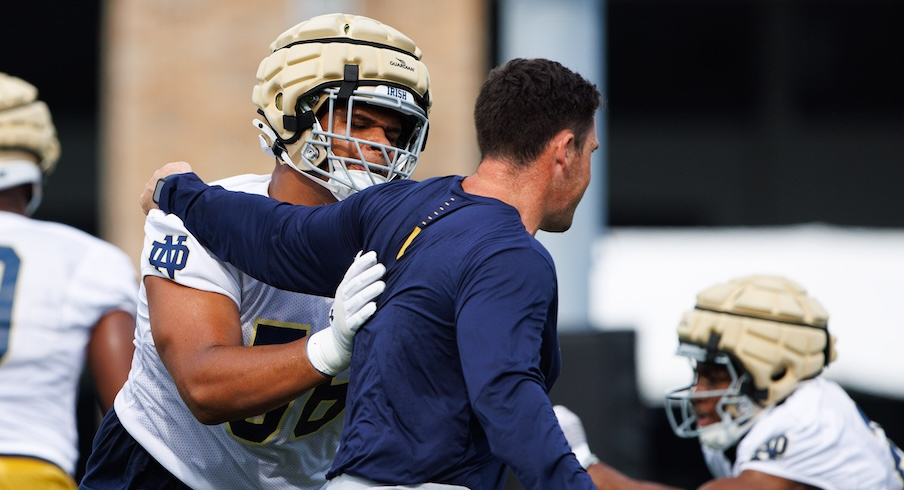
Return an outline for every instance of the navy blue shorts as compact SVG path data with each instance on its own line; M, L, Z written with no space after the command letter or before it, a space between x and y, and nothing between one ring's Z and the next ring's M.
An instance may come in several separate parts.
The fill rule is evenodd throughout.
M103 419L93 441L92 452L87 461L86 473L79 485L79 489L92 490L121 490L125 489L148 490L172 489L177 490L190 489L162 466L123 428L114 410L112 408Z

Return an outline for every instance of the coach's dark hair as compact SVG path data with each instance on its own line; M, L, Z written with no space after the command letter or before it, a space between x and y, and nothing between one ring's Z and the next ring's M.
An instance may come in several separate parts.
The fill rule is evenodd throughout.
M593 126L594 115L601 103L601 95L596 86L557 62L545 59L525 59L517 58L491 70L479 93L474 112L478 144L482 157L494 157L508 159L519 164L529 162L537 158L555 134L564 129L569 129L574 132L578 149L582 147Z

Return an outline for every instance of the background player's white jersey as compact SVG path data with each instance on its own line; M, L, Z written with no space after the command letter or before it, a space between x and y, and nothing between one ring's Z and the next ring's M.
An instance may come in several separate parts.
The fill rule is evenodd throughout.
M255 418L208 426L197 421L184 403L157 353L150 330L146 292L142 280L135 342L136 350L129 379L115 401L115 410L126 430L164 467L191 487L201 489L251 489L320 488L337 449L343 422L347 381L347 372L284 406ZM279 290L257 281L211 255L186 230L178 217L153 210L148 216L145 226L146 237L140 264L142 274L168 278L185 286L226 295L239 306L245 345L281 343L295 340L327 326L332 299ZM241 175L215 183L230 189L266 195L271 176Z
M828 490L856 490L901 489L904 484L902 460L903 454L886 439L884 431L866 418L851 399L838 384L821 377L801 382L797 388L783 403L760 415L752 429L738 444L736 461L732 465L722 453L703 447L705 459L715 477L737 476L745 470L754 470Z
M135 314L137 286L135 270L128 256L112 245L67 225L30 219L18 214L0 211L0 454L30 456L50 461L72 475L78 458L75 402L79 380L85 361L86 347L96 323L109 311L122 310Z

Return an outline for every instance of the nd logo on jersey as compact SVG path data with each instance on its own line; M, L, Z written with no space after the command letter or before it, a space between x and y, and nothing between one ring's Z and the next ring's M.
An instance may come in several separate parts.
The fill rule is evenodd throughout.
M175 243L173 235L167 235L162 243L158 241L154 241L148 259L149 263L159 271L165 269L170 279L174 279L176 271L180 271L185 268L189 254L189 249L185 244L188 235L175 236Z
M764 461L777 459L783 455L787 449L788 441L786 436L783 434L774 437L759 447L755 452L752 460Z

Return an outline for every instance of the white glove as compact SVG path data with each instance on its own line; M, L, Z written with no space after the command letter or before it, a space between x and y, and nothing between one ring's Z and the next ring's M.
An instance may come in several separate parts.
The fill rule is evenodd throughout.
M582 467L586 469L593 464L600 461L598 457L590 451L586 438L585 430L579 417L567 408L560 405L553 407L560 426L572 450Z
M313 367L323 374L332 377L347 369L350 364L354 336L360 327L372 316L376 309L374 299L382 293L386 285L381 279L385 273L385 266L377 261L376 253L372 251L365 254L359 251L338 287L333 305L330 311L330 326L315 333L307 341L307 356Z

